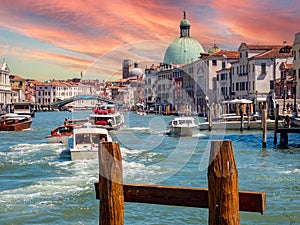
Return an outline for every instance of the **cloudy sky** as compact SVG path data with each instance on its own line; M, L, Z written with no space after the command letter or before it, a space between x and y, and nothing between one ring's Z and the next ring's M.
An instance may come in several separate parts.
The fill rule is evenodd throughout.
M295 33L300 32L300 1L296 0L190 0L184 1L162 0L145 0L141 1L125 0L46 0L0 0L0 57L5 59L10 68L11 74L16 74L24 78L30 78L43 81L49 79L66 79L78 77L82 71L83 79L116 79L115 73L121 68L122 59L128 58L146 65L162 61L165 50L169 43L179 36L179 24L182 19L184 9L191 24L191 37L195 38L203 47L206 51L216 43L221 49L236 50L242 41L251 44L280 44L285 41L292 46Z

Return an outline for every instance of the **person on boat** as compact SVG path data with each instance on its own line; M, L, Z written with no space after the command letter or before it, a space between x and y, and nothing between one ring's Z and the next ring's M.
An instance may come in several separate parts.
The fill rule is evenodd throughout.
M108 119L107 122L110 127L111 125L112 127L113 123L112 119Z
M70 120L69 117L66 117L64 123L64 125L67 125Z

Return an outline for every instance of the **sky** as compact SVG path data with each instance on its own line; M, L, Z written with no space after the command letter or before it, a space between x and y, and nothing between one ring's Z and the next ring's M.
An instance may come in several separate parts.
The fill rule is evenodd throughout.
M114 80L120 78L119 72L122 67L122 60L126 58L137 62L141 65L146 66L162 62L166 48L173 40L179 37L179 24L183 17L183 11L186 11L187 19L191 22L190 36L198 41L206 51L215 44L222 49L229 50L237 50L242 41L249 44L281 44L286 40L288 45L293 45L295 34L300 31L300 1L296 0L190 0L183 1L165 0L113 0L109 1L99 0L13 0L0 0L0 60L4 59L10 68L10 72L26 79L35 79L41 81L52 79L71 79L82 75L84 79Z

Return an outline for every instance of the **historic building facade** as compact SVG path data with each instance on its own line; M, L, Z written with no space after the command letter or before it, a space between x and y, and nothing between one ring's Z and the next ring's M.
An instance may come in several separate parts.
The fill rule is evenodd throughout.
M295 36L293 46L293 65L295 78L296 84L296 90L295 88L297 99L299 99L300 97L300 32L299 32L295 34Z
M12 91L10 83L10 79L9 76L10 70L4 58L0 67L0 111L2 111L4 106L10 103L11 103L11 97Z

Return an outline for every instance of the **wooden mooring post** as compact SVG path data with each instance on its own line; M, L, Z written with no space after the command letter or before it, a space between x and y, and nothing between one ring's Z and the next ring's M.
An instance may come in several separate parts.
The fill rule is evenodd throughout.
M96 198L100 200L99 224L106 225L119 225L124 224L124 202L130 202L156 204L171 205L190 207L209 208L209 214L208 224L211 225L235 225L239 224L239 211L257 212L264 213L266 206L266 194L261 192L238 191L238 175L231 141L211 141L210 163L208 170L208 188L179 187L177 186L162 186L142 184L122 184L122 162L119 144L110 142L106 143L102 143L99 149L99 182L95 183L96 194Z
M267 138L267 108L263 107L262 114L262 137L263 135L262 142L262 147L265 148L266 148Z
M277 142L277 133L278 127L279 111L279 104L276 104L275 112L274 113L275 117L275 121L274 134L274 143L276 146Z

